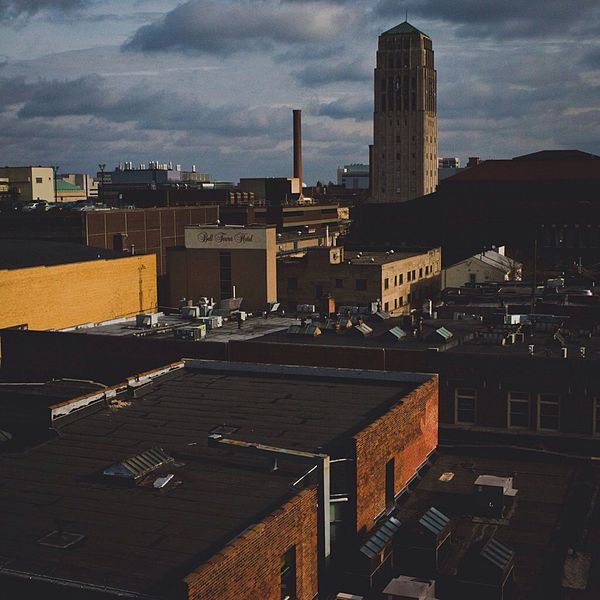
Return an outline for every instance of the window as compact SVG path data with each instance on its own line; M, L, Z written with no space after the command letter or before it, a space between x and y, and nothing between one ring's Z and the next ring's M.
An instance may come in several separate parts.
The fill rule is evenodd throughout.
M476 418L476 390L465 388L457 388L455 391L455 423L462 423L471 424L475 423Z
M43 183L43 178L41 177L36 177L36 183L39 184Z
M355 288L358 291L366 291L367 289L367 280L365 279L356 279L356 283Z
M530 424L529 408L530 398L529 393L525 392L514 392L510 391L508 395L508 426L514 428L518 427L523 428L528 428Z
M409 270L407 273L407 282L410 282L411 280L411 273Z
M419 268L419 278L422 278L423 276L423 269L421 268Z
M297 290L297 278L295 277L288 277L287 284L287 289L290 290Z
M384 311L387 312L389 311L389 302L385 302L384 307Z
M227 299L232 297L231 261L231 252L220 252L219 255L220 279L220 291L221 299Z
M341 279L335 279L335 288L339 288L337 289L343 288L343 280Z
M600 434L600 396L594 399L594 428L593 433L597 435Z
M426 266L425 270L425 274L426 276L429 275L429 266Z
M403 296L400 296L399 299L399 305L402 306L404 305L404 300Z
M296 551L295 546L291 546L283 555L281 561L280 588L281 592L280 596L281 600L295 600L296 596Z
M389 278L385 278L384 281L384 289L389 289Z
M412 280L414 281L416 278L416 270L412 270Z
M395 490L395 462L394 458L393 458L386 462L385 469L385 496L386 508L388 508L394 504Z
M410 291L407 296L407 303L409 303L410 305L411 299L412 293L411 295Z
M398 307L398 300L396 297L394 300L394 309L397 309Z
M399 284L402 285L403 283L403 274L400 274L399 277Z
M538 430L559 430L560 403L560 398L558 394L546 393L538 394Z
M398 275L394 276L394 286L396 287L398 284L398 276L396 276Z

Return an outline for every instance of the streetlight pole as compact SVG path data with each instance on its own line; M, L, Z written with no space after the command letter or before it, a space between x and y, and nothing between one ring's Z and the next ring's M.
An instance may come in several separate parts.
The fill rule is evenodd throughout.
M54 199L55 205L56 205L58 201L57 188L57 175L59 168L58 164L57 166L52 166L53 171L53 175L54 181L53 180L54 188Z

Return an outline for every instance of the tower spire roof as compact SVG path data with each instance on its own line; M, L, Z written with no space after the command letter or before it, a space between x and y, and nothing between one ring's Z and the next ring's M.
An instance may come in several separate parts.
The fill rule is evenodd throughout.
M389 30L382 33L381 35L385 35L406 34L415 33L424 35L428 37L429 36L412 25L406 20L398 25Z

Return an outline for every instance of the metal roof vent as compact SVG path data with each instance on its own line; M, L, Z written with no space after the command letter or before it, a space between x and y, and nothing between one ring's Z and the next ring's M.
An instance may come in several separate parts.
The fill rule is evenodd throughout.
M231 435L235 433L239 430L239 427L223 424L224 425L219 425L210 430L209 434Z
M505 571L509 568L514 557L514 552L505 545L498 541L495 537L491 537L482 549L481 554L482 557L490 562L502 571Z
M396 532L401 528L401 522L396 518L392 516L383 522L383 523L367 541L363 545L359 551L370 559L377 555L393 537Z
M418 523L423 527L436 536L443 532L443 531L450 522L449 518L434 507L432 507L419 519Z
M388 334L394 338L398 341L400 341L405 338L407 337L407 335L405 331L401 328L397 326L394 327L388 331Z
M109 467L102 472L106 476L120 478L130 480L136 480L167 464L174 462L174 458L169 455L160 447L155 447L137 455L124 460Z

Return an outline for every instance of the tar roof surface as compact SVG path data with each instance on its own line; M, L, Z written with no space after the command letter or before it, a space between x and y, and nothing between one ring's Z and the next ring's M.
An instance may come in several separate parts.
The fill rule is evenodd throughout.
M91 247L73 243L51 242L47 241L11 239L5 240L0 239L0 269L14 269L41 266L50 266L103 259L122 258L128 255L116 251Z
M187 368L179 370L173 377L156 381L151 393L82 418L60 428L60 437L24 453L0 456L0 555L11 561L7 568L142 592L156 592L190 571L228 541L290 497L290 483L310 468L280 460L279 469L272 473L270 461L208 447L207 436L216 427L224 425L240 428L229 437L304 450L332 447L400 400L416 383L295 379L291 377L201 371ZM141 487L123 488L102 477L101 472L112 464L159 445L183 466L168 468L182 484L162 493ZM85 539L73 550L52 549L36 542L55 528L55 519L63 520L63 530L85 534Z
M582 474L582 463L541 453L493 448L472 448L463 450L442 449L438 459L400 508L399 517L403 523L410 523L419 518L432 506L451 518L453 523L453 544L452 555L442 572L450 574L471 543L482 537L486 539L492 535L515 551L515 578L517 586L516 598L520 600L547 598L542 590L546 571L556 549L557 533L561 519L570 523L577 515L570 514L566 505L575 480ZM483 474L504 477L513 477L513 487L518 490L514 505L501 523L483 519L474 521L470 500L476 478ZM453 473L452 480L444 482L439 479L443 473Z

